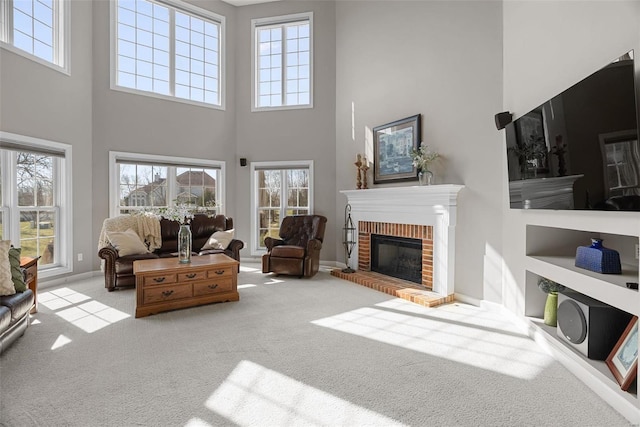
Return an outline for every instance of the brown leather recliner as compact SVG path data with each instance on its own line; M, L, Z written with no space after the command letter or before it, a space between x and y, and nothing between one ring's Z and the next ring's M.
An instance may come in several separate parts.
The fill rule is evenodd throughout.
M268 252L262 256L262 273L272 272L277 274L294 275L302 277L312 277L318 272L320 252L322 246L327 218L320 215L297 215L284 217L279 232L280 239L265 237L265 244Z

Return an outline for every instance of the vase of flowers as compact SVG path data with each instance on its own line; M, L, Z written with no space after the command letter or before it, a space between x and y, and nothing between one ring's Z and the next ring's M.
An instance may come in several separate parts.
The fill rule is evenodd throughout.
M547 297L544 312L544 324L551 326L557 326L557 314L558 292L562 292L566 287L542 276L537 283L539 287L543 292L547 293Z
M185 204L177 204L177 205L159 209L159 215L163 218L177 222L181 225L178 233L177 246L179 263L191 263L192 235L189 224L194 217L193 207Z
M438 153L429 149L427 145L422 142L418 149L412 149L411 156L413 165L418 171L418 177L421 185L431 185L433 182L433 172L429 170L430 163L440 157Z

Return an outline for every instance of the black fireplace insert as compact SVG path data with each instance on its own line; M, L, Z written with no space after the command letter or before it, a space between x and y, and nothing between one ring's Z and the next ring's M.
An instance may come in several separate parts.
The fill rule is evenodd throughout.
M371 234L371 270L383 274L416 283L422 285L422 240L416 239L384 235Z

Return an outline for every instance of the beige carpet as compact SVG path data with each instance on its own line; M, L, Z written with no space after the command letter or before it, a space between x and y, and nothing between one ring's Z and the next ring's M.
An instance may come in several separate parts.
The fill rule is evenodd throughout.
M458 303L427 308L333 277L323 270L312 280L267 276L245 265L239 276L240 301L180 310L134 320L135 297L133 289L107 293L101 277L41 290L39 310L26 334L0 357L0 426L461 426L621 426L630 424L518 329L493 312Z

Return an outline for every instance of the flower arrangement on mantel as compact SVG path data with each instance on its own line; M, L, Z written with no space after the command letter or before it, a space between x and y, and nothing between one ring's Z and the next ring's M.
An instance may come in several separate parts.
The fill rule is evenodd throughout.
M429 171L429 164L435 160L440 157L439 153L435 151L430 150L427 145L422 141L418 149L412 149L411 154L412 162L414 167L415 167L420 171Z
M182 203L177 204L173 206L159 208L151 210L142 210L133 212L134 215L141 215L155 217L159 219L163 218L168 220L175 221L182 225L189 224L196 214L204 214L210 217L215 215L215 209L221 206L215 202L209 202L204 206L198 206Z

